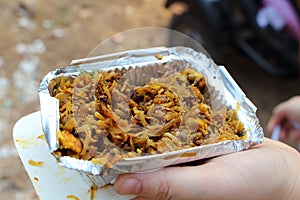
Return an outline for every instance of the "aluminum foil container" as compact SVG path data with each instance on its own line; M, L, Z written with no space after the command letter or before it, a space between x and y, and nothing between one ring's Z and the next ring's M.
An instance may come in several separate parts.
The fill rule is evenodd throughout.
M65 167L78 170L82 177L91 184L96 185L100 187L113 182L118 174L132 172L142 172L154 170L176 164L183 163L226 154L247 149L254 145L261 143L264 137L262 128L256 115L256 108L246 96L227 71L224 66L217 66L212 59L205 56L204 54L185 47L173 47L171 48L160 47L156 48L142 49L94 57L75 60L68 66L48 73L40 82L39 91L41 114L43 130L51 152L52 153L59 148L57 133L59 129L59 104L58 99L51 97L48 89L48 85L51 80L59 76L76 76L83 71L89 72L103 70L107 71L124 68L131 69L127 75L136 85L141 85L146 83L153 77L158 77L165 72L171 72L179 71L190 66L203 74L207 83L210 103L212 110L220 112L228 107L235 109L239 104L238 117L247 131L247 137L243 140L230 140L161 154L141 156L132 158L126 158L114 164L112 168L107 168L100 164L95 164L90 161L82 160L66 156L59 157L53 154L57 159L59 164Z

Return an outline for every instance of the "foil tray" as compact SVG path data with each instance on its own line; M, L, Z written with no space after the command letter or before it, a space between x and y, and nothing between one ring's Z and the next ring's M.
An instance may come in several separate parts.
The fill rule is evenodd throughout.
M95 164L90 161L82 160L66 156L60 157L56 157L60 165L72 169L78 170L86 181L100 187L113 182L117 175L130 172L142 172L154 170L176 164L188 162L235 152L247 149L254 145L261 143L264 136L262 128L256 115L256 107L246 96L227 71L224 66L217 66L212 59L207 57L202 53L186 47L173 47L171 48L161 47L154 48L133 50L95 57L86 58L72 61L70 65L50 72L41 80L39 88L39 93L42 123L43 130L51 152L52 153L59 148L58 141L56 134L59 129L59 104L58 99L51 97L48 88L49 82L54 78L60 76L76 76L83 71L91 72L105 70L105 71L125 68L130 70L128 76L134 79L136 85L146 83L151 77L156 77L167 71L173 73L181 70L186 67L191 67L202 73L206 80L210 97L210 104L213 111L221 111L228 106L233 109L239 106L238 113L238 117L247 131L247 137L243 140L232 140L175 151L160 154L143 156L131 158L126 158L114 164L112 168L106 168L100 164Z

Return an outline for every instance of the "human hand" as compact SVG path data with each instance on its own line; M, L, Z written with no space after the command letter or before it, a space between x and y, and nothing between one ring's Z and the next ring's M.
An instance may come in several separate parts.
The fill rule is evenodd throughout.
M284 140L289 139L294 141L298 141L299 145L300 143L300 128L298 127L300 123L300 96L294 96L288 100L283 102L279 104L273 109L273 113L270 119L268 124L267 129L271 134L276 126L280 126L280 139Z
M121 194L138 195L134 200L148 200L152 199L163 200L184 200L215 199L246 200L261 199L265 200L272 199L300 199L300 154L294 149L280 142L265 138L262 144L255 146L251 149L221 156L206 160L203 164L195 166L175 166L162 169L151 173L125 174L119 176L115 182L115 189L117 193Z

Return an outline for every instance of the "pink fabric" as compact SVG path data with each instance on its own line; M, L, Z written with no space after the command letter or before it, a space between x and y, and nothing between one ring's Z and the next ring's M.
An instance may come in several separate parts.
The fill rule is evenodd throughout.
M288 0L265 0L263 1L265 6L269 6L276 10L284 19L286 23L286 26L293 36L296 37L300 42L300 22L296 13L296 12L289 2Z

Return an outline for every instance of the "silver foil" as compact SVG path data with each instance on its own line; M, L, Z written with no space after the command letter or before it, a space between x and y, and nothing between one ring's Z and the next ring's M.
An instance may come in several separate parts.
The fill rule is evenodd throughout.
M56 134L59 129L59 103L57 99L50 96L48 85L51 80L58 76L77 76L81 71L110 70L133 67L132 74L127 75L134 78L136 84L142 84L148 81L152 77L157 76L157 70L181 70L175 68L179 66L183 68L190 66L203 74L207 82L211 106L214 111L221 111L228 107L235 109L239 104L238 115L239 119L244 125L247 131L247 138L244 140L232 140L186 149L154 155L143 156L131 158L126 158L118 162L111 168L106 168L99 164L95 164L89 161L81 160L67 156L57 157L59 164L65 167L78 170L84 179L90 184L96 185L100 187L112 182L118 174L132 172L142 172L154 170L176 164L188 162L235 152L247 149L254 145L261 143L264 137L262 128L256 115L256 108L246 96L227 71L224 66L217 66L211 58L207 58L204 54L185 47L174 47L170 48L158 47L159 48L142 49L82 59L73 61L69 66L48 73L40 82L39 91L41 114L43 129L51 153L58 149L58 142ZM162 60L157 58L158 54L162 56Z

